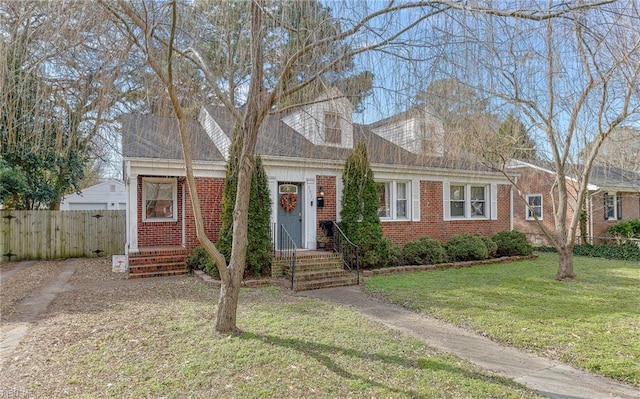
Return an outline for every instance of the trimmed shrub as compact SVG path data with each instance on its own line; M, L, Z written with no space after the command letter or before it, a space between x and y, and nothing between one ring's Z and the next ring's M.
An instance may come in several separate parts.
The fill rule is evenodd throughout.
M480 260L487 259L489 252L483 240L480 236L475 234L464 233L452 237L446 244L446 251L450 261L459 261Z
M340 227L346 236L355 244L359 246L361 253L361 263L363 268L371 268L382 267L387 264L389 255L390 241L384 237L380 220L378 214L378 193L373 173L370 167L366 146L363 142L358 142L353 151L346 159L342 175L343 183L342 204Z
M427 237L423 237L414 242L410 242L405 245L403 250L405 259L408 264L413 264L417 265L426 264L432 264L441 263L445 261L447 257L447 253L444 247L439 241Z
M533 250L524 233L516 231L503 231L496 234L492 237L493 241L497 244L497 257L510 256L523 256L530 255Z
M377 232L372 230L368 232L366 231L361 232L360 236L359 245L361 255L360 259L362 268L367 269L386 267L389 262L389 252L392 245L390 240L378 236Z
M189 273L193 273L194 270L202 270L211 277L215 279L220 279L219 272L215 263L206 250L202 246L198 246L189 253L185 259L185 264Z
M400 246L396 245L391 245L389 249L388 264L386 265L390 267L401 266L405 264L405 262L403 254L403 250Z
M498 246L496 242L492 239L489 237L484 236L480 236L488 250L488 257L491 258L495 258L497 255Z
M267 176L260 155L255 155L255 167L251 182L248 216L247 235L248 241L246 257L247 257L244 276L269 276L272 258L271 223L271 202ZM232 246L233 224L233 214L235 206L238 175L238 159L240 151L238 136L238 127L235 127L233 135L233 141L226 168L225 182L222 197L221 227L216 245L225 257L227 262L230 261Z
M640 238L640 219L635 219L633 220L629 220L617 223L608 227L606 232L609 235L620 238Z
M576 245L574 248L574 254L579 256L600 257L611 259L633 261L640 261L640 246L635 243L628 242L621 244L610 244L588 245Z

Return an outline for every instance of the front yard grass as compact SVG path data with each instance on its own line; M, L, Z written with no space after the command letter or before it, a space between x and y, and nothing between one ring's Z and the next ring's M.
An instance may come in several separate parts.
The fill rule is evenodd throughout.
M480 398L538 398L537 394L512 381L498 376L451 355L439 353L419 341L373 322L347 308L297 296L276 287L243 289L239 306L238 323L245 332L238 336L221 336L212 332L217 290L187 277L149 281L128 280L61 293L50 311L24 340L0 379L0 387L24 389L30 397L65 398Z
M460 269L412 273L370 278L366 282L366 291L390 301L448 321L506 343L572 364L578 367L636 385L640 385L640 264L636 262L607 260L597 258L575 257L574 269L578 279L558 283L554 278L557 268L557 254L542 253L538 259L505 264L499 264Z

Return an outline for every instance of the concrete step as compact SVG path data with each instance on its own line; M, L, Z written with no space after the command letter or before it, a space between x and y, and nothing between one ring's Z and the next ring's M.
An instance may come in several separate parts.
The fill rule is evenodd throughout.
M356 285L356 276L350 274L341 277L327 278L320 279L316 280L306 281L302 281L294 283L294 287L295 291L303 291L326 288L345 286Z
M343 270L339 269L334 269L332 270L308 271L304 271L298 272L297 269L294 280L298 282L303 281L321 280L331 278L335 278L342 277L349 274ZM290 280L290 273L286 275Z

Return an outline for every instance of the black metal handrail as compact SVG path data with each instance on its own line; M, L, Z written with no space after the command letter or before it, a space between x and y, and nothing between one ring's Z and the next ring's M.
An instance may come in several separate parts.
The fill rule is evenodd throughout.
M341 254L345 268L352 270L356 269L357 277L357 283L359 286L360 264L360 252L359 247L352 242L343 232L334 220L332 223L332 247L333 251Z
M280 259L283 259L286 266L289 266L291 271L291 289L294 290L295 274L295 267L297 246L284 226L285 225L280 225L278 245L280 254Z

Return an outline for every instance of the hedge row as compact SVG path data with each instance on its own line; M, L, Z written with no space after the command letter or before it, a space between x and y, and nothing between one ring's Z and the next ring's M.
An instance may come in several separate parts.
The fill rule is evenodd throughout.
M474 234L465 233L451 237L444 245L436 240L424 237L416 241L407 243L404 247L392 246L390 251L389 262L384 266L420 265L459 261L482 260L495 257L528 255L532 253L532 248L524 234L516 231L503 231L490 238Z
M640 261L640 247L637 243L627 242L628 243L618 244L610 243L606 244L588 245L576 245L574 248L574 255L592 257L599 257L616 260L636 261ZM546 247L535 247L536 251L541 252L556 252L555 247L544 246Z

